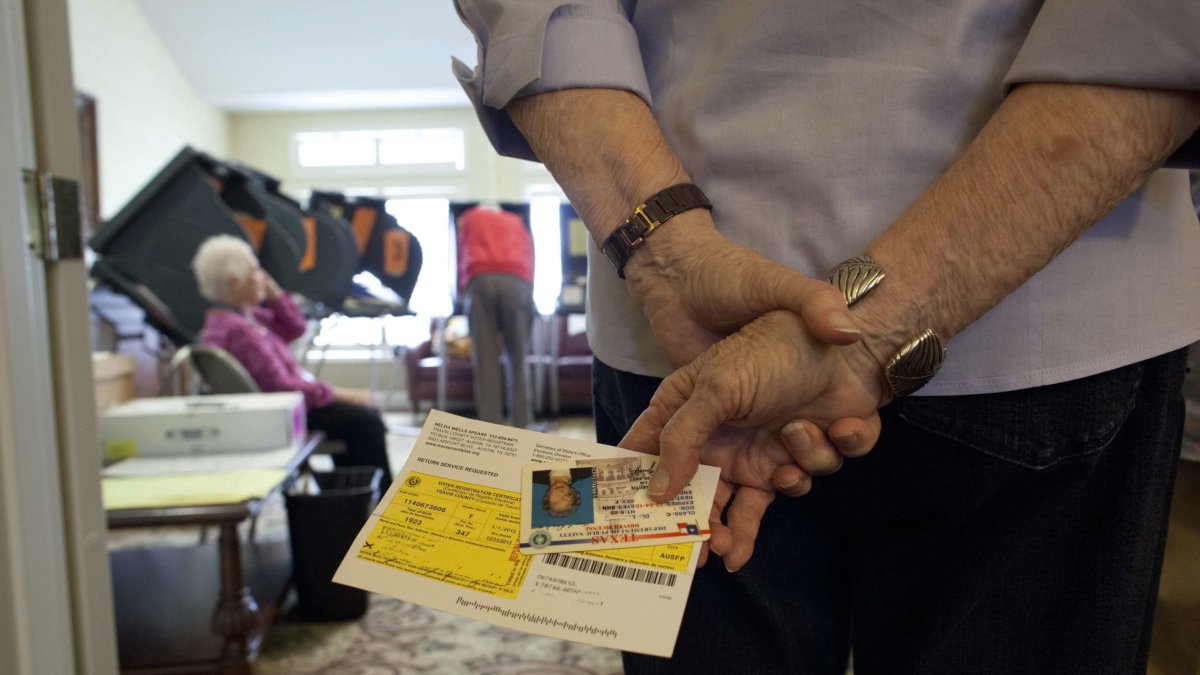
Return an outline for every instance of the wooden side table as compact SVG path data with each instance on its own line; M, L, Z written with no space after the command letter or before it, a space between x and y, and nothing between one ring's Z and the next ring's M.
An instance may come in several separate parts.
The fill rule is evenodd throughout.
M291 560L288 542L241 544L237 525L259 515L266 498L233 503L110 510L105 513L111 529L186 525L215 526L219 529L218 546L164 547L113 551L111 557L121 672L161 675L204 672L251 673L252 663L285 595L291 574ZM312 433L285 468L290 477L301 468L324 434ZM286 478L272 490L272 495L283 487Z

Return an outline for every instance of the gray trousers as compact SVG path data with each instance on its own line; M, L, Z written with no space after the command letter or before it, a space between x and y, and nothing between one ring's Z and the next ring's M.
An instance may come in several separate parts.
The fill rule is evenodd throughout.
M534 307L531 284L515 276L504 274L483 274L472 279L467 288L466 308L472 345L472 361L474 373L474 399L479 420L504 424L502 385L503 375L500 360L502 343L509 360L511 389L508 399L512 426L526 428L533 419L526 365Z

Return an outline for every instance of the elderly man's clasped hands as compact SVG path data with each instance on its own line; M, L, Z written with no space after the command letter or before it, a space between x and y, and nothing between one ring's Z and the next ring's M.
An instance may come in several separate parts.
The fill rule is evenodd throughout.
M840 469L842 458L863 455L872 448L880 432L877 410L887 399L880 362L861 344L861 334L840 292L831 285L786 268L726 240L714 229L708 212L691 211L654 234L625 268L631 292L639 299L661 345L677 370L663 381L648 407L619 445L662 456L650 486L651 497L665 501L674 497L691 478L700 462L721 467L722 477L710 519L713 535L709 544L732 572L750 559L760 522L776 491L795 497L809 492L812 477Z

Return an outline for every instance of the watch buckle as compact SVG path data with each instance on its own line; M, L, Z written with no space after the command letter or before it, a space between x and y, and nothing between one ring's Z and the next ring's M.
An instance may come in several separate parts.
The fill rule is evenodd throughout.
M662 223L654 219L645 212L646 206L647 205L643 204L636 208L634 212L629 219L629 223L631 226L628 231L624 231L627 240L631 246L640 245L644 239L650 232ZM631 239L627 236L631 234L636 235L636 239Z

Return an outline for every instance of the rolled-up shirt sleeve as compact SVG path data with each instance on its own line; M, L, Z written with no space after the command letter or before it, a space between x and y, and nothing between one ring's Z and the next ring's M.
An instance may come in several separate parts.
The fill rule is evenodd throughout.
M533 160L537 158L503 109L513 98L569 88L609 88L629 90L650 103L650 95L636 33L630 22L631 0L597 0L572 3L538 0L455 0L459 15L475 36L478 47L477 64L473 69L455 58L452 69L475 107L484 131L500 154Z
M1200 91L1200 2L1191 0L1046 0L1004 81L1006 92L1017 84L1035 82L1057 82L1190 91ZM1200 137L1193 136L1172 159L1175 165L1200 165Z

